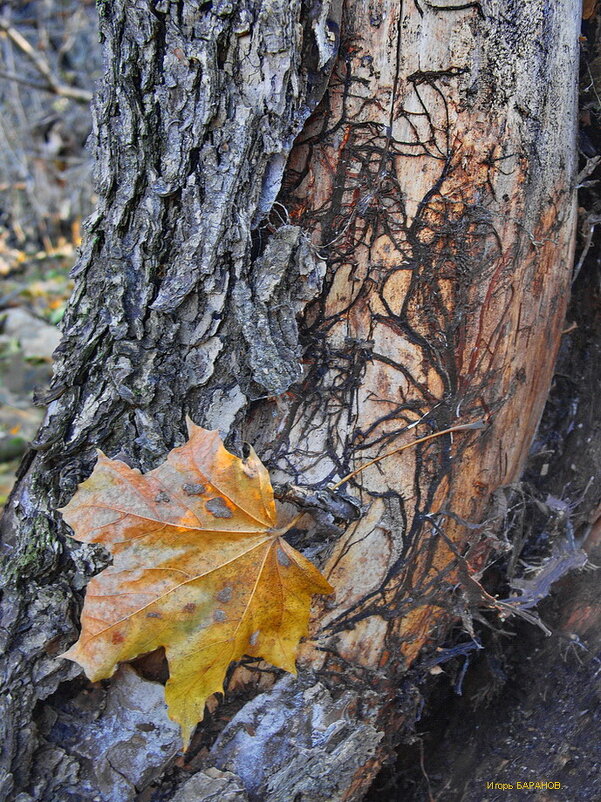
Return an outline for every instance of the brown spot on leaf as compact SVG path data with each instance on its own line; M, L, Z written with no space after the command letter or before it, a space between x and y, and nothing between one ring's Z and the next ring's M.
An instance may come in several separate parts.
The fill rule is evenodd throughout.
M201 495L205 492L205 488L202 484L198 483L185 483L182 488L184 493L189 496Z
M183 610L184 612L189 613L193 612L196 608L196 604L192 602L189 602L184 605Z
M232 599L233 594L233 590L232 586L228 585L217 592L215 597L218 601L226 603Z
M277 561L281 566L286 567L290 565L291 561L281 547L278 547L277 552Z
M120 632L119 631L115 631L112 635L111 637L112 643L116 644L121 643L125 640L125 636Z
M216 497L206 501L206 508L215 518L232 518L232 512L222 498Z

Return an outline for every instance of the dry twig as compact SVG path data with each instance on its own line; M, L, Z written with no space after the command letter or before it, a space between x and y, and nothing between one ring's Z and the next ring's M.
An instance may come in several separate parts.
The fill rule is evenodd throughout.
M52 72L48 63L33 47L25 37L5 20L0 19L0 29L30 62L45 80L44 84L35 83L11 73L0 73L4 77L34 88L74 100L83 103L90 103L93 96L89 91L61 83Z

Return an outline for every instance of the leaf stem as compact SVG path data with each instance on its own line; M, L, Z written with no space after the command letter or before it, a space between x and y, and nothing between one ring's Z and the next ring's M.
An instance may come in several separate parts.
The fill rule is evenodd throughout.
M444 430L432 433L395 448L365 463L358 468L348 474L335 484L329 487L330 490L335 490L355 476L359 474L369 467L395 454L407 449L441 436L455 432L472 430L484 428L485 424L483 419L472 423L457 425Z

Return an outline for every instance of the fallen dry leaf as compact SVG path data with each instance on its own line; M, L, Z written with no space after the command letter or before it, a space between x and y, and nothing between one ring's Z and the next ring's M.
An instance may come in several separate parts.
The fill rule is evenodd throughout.
M80 664L93 682L111 676L119 663L164 646L169 666L166 696L170 716L180 724L185 745L203 715L206 698L223 690L223 679L230 663L245 655L260 657L294 674L297 643L307 633L311 595L334 591L317 569L282 538L276 527L276 511L269 474L253 451L245 461L227 452L218 434L189 423L189 442L170 452L164 464L146 475L100 453L92 475L80 485L71 502L61 511L77 540L102 544L113 554L113 564L89 582L81 622L80 640L63 656Z

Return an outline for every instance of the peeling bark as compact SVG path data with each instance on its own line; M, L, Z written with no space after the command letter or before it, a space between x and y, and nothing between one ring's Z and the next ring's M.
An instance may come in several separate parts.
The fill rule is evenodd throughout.
M284 678L243 706L211 745L198 786L251 800L359 800L392 747L400 724L410 727L420 698L407 668L426 642L436 640L455 616L468 621L473 598L461 589L461 571L479 569L490 551L494 492L519 474L546 397L566 303L572 252L575 103L580 5L573 0L516 5L508 0L443 7L429 3L277 0L231 3L118 1L98 3L108 74L94 105L98 209L89 221L50 393L45 422L21 471L3 526L9 578L2 601L3 670L1 796L7 799L75 798L83 783L103 794L96 767L83 762L60 734L68 703L44 701L78 670L56 657L75 636L76 599L104 556L72 541L54 508L65 504L93 466L95 447L147 471L184 438L184 416L229 435L233 449L249 439L280 482L282 497L320 512L312 529L295 537L325 568L338 596L317 609L312 641L304 647L298 679ZM409 436L484 417L488 430L438 439L374 465L348 483L350 498L323 488ZM93 750L95 731L82 716L75 735ZM253 686L241 669L229 683L233 694ZM45 772L39 757L51 748L54 760ZM44 729L40 718L55 711L56 723Z

